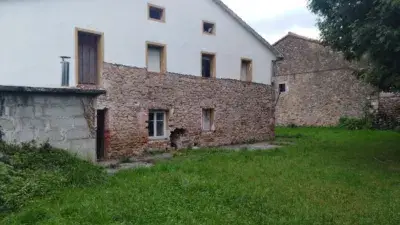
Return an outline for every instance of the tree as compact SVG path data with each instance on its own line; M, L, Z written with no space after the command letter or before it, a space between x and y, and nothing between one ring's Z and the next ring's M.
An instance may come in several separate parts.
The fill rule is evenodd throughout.
M367 62L367 66L362 70L360 70L359 76L369 82L383 91L400 91L400 0L309 0L309 7L313 13L317 14L319 18L317 23L320 30L322 41L336 50L343 52L346 58L350 60L357 60L363 62Z

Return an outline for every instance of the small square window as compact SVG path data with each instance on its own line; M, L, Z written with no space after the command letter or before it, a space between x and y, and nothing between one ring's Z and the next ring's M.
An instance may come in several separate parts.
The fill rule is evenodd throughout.
M286 92L287 90L286 88L286 84L285 83L281 83L280 85L279 83L279 92L282 93Z
M202 77L210 78L213 77L215 78L216 77L215 70L216 70L215 63L215 56L214 54L206 53L202 53L202 72L201 70Z
M202 130L205 131L209 131L213 130L214 122L214 109L203 109L202 112Z
M149 112L148 125L148 134L150 138L164 138L166 135L166 112L164 111L156 111L152 110Z
M151 19L160 21L165 22L165 9L161 7L149 4L148 7L149 18Z
M210 34L215 34L216 29L215 28L215 24L210 22L203 21L203 33Z

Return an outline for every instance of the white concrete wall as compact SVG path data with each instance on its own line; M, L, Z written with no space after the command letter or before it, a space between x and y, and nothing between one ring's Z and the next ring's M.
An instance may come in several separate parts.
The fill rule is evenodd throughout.
M35 140L37 144L48 142L54 147L67 150L69 152L89 161L96 162L96 137L92 135L92 128L88 126L88 121L85 117L85 108L82 103L82 101L86 103L86 108L92 108L96 105L91 105L90 101L95 97L91 97L82 95L60 95L56 93L50 92L43 94L36 94L22 91L12 93L0 92L0 107L4 110L0 117L0 132L3 132L2 140L9 143L17 143L28 142ZM90 121L94 121L93 117Z
M234 20L211 0L100 0L1 0L0 5L0 85L60 86L61 82L60 55L72 56L71 63L70 84L76 84L74 66L75 46L74 33L75 27L97 31L104 32L105 44L105 62L141 67L146 67L145 52L145 42L149 41L167 44L167 71L201 76L201 51L216 52L217 78L227 78L240 79L241 56L253 59L253 82L271 84L271 61L275 59L273 53ZM166 7L166 23L162 23L148 20L147 7L147 2ZM202 34L202 20L212 21L216 23L216 36Z

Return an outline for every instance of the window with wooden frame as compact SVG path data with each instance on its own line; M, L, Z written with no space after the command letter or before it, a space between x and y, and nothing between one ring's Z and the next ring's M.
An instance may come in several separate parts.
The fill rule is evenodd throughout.
M100 32L93 31L77 28L75 30L75 66L76 82L77 84L98 85L100 82L102 71L104 59L104 34Z
M146 42L146 63L148 71L151 72L165 73L167 71L166 64L166 45L157 43L150 42Z
M215 23L207 21L203 21L202 28L204 34L215 35L216 33L216 27Z
M165 8L160 6L154 5L149 3L148 6L148 19L160 22L165 22Z
M242 58L241 61L241 67L240 80L243 81L251 82L252 80L252 60L250 59Z
M149 137L153 139L162 138L166 138L167 130L167 112L163 110L151 110L149 111L148 124L148 133Z
M215 78L216 76L216 55L213 53L202 52L201 55L201 73L202 77L209 78Z

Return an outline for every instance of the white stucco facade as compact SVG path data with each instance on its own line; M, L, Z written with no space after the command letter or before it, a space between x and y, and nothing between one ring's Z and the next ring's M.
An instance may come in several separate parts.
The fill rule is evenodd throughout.
M240 79L241 63L241 58L248 58L253 60L253 82L271 84L272 62L276 57L272 51L211 0L34 0L5 0L0 2L0 85L19 85L57 87L61 84L60 56L71 56L70 84L75 85L75 27L104 33L104 62L140 67L146 67L146 41L161 43L167 45L167 71L200 76L201 72L201 51L212 52L216 54L216 78ZM165 23L148 20L148 2L165 8ZM202 20L215 22L216 26L216 35L205 35L202 31Z

